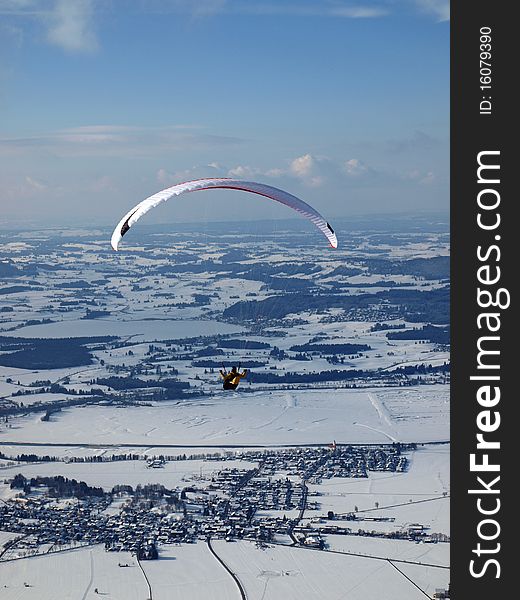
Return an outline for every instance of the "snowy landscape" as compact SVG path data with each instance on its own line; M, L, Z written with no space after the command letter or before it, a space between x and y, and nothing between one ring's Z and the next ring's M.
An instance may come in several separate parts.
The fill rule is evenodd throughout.
M267 223L194 226L149 226L130 233L117 253L110 248L108 231L101 229L0 230L0 598L10 600L69 598L168 599L412 599L445 597L450 583L449 308L449 233L445 219L436 217L342 222L335 225L340 247L332 251L301 221L280 221L275 229ZM219 370L236 365L249 371L236 391L223 390Z

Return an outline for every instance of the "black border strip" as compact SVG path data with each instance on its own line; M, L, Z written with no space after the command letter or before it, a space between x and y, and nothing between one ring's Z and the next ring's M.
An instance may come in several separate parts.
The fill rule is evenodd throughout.
M520 254L516 242L514 209L517 202L512 186L518 170L513 163L518 153L512 147L513 130L518 129L518 106L513 87L516 79L515 58L520 56L516 43L520 33L513 13L515 3L503 1L455 0L451 3L451 161L452 301L451 305L452 345L451 415L452 527L451 598L473 600L508 597L515 588L513 561L513 541L518 521L508 512L508 505L517 505L512 487L517 479L518 451L512 442L518 427L517 411L518 393L513 381L516 357L513 345L520 329L515 318L515 298L512 290L514 275L519 271L517 258ZM500 194L500 205L493 214L500 213L500 227L490 232L479 227L477 197L483 187L477 177L478 153L484 151L500 151L492 157L500 164L500 184L488 184ZM501 398L496 408L489 408L493 420L500 416L500 428L484 437L500 442L500 450L477 450L478 414L484 409L477 401L477 391L486 382L469 379L473 375L486 375L499 373ZM494 243L500 251L492 251L488 260L493 276L500 267L500 283L488 289L506 288L511 292L511 304L508 309L479 307L477 299L478 281L478 269L487 262L478 259L476 247L481 246L481 255ZM480 31L482 27L491 27L491 89L480 89ZM499 370L477 369L478 341L481 335L496 335L501 339L490 342L501 353L488 360L499 364ZM478 315L492 310L499 312L500 330L493 334L478 328ZM478 533L479 523L487 518L496 520L501 531L495 540L481 540ZM475 452L479 463L487 451L490 463L500 465L500 472L471 472L470 455ZM492 488L501 493L469 494L468 490L482 487L477 480L477 475L489 483L498 474L501 480ZM500 508L494 516L483 516L477 505L480 496L481 507L490 510L500 501ZM492 537L497 529L494 524L481 525L480 533ZM469 564L473 558L475 573L483 573L481 577L472 576ZM480 102L491 99L491 111L485 111L489 106ZM500 566L499 578L497 563L484 564L488 559L497 561ZM491 212L485 212L486 218L491 219Z

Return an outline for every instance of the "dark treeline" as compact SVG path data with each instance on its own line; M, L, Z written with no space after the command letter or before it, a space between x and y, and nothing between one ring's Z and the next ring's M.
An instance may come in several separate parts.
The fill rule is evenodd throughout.
M450 327L437 327L429 324L419 328L410 330L395 332L390 332L386 334L386 338L393 340L424 340L433 343L445 345L450 344Z
M102 497L106 495L102 488L89 486L84 482L66 478L60 475L59 476L45 477L39 476L28 479L21 474L17 474L12 480L10 485L11 489L22 489L25 493L29 493L32 488L44 486L48 486L48 495L52 497L59 497L57 498L70 497L83 498L91 496L96 497Z
M288 349L295 352L303 352L325 354L356 354L371 350L371 346L364 344L341 343L337 344L320 344L306 343L306 344L292 346Z
M304 383L315 383L333 381L347 381L357 379L362 379L366 380L375 379L381 379L382 377L393 378L397 376L417 376L438 373L446 373L450 371L449 362L442 365L436 366L422 364L405 366L385 371L374 371L358 369L344 370L331 370L305 374L290 372L280 375L272 373L250 373L250 380L255 383L272 383L281 384Z
M85 320L89 320L106 317L106 316L110 316L110 311L104 310L92 310L88 308L87 307L85 315L81 318Z
M308 279L292 278L272 277L266 281L264 288L265 287L278 291L285 291L289 292L296 291L310 291L310 290L318 287L317 283Z
M91 286L87 281L83 280L75 280L73 281L69 281L57 283L55 285L56 288L69 289L87 289L91 287Z
M210 346L208 347L202 348L195 351L192 355L187 359L194 358L210 356L219 356L224 355L224 351L220 348ZM176 358L179 360L179 357Z
M81 366L92 364L92 355L86 348L80 345L72 344L50 343L44 346L40 345L36 347L21 350L8 354L0 355L0 365L3 366L27 369L52 369Z
M221 348L227 348L247 350L254 349L268 349L271 347L269 343L250 340L234 339L229 339L225 340L220 340L217 345Z
M50 369L88 365L92 363L92 355L84 345L98 343L106 343L116 339L115 336L81 337L72 338L29 338L0 336L0 351L7 352L0 355L0 365L4 366L28 369Z
M22 292L27 291L43 291L44 288L27 285L16 285L10 286L0 288L0 295L4 295Z
M103 395L104 393L101 389L95 388L87 390L71 388L70 390L56 383L52 383L49 387L43 387L39 388L18 390L12 393L11 397L16 397L28 395L33 395L46 393L53 394L82 395Z
M380 323L378 322L374 324L374 325L370 327L370 331L373 332L389 330L403 329L406 327L405 324L398 324Z
M443 324L449 322L450 295L448 285L442 288L425 291L413 289L391 289L372 294L346 295L316 294L312 295L303 293L272 296L263 300L239 301L224 310L223 315L226 319L242 320L255 320L259 318L276 319L282 319L288 314L311 310L318 311L325 311L331 308L340 308L344 310L357 309L365 309L377 307L381 309L388 307L401 318L413 322L425 322Z
M334 269L327 277L338 276L344 276L349 277L358 275L364 272L362 269L354 267L348 267L343 265Z
M235 358L229 358L225 361L227 365L236 365L240 364L241 368L251 369L264 367L268 363L264 362L251 360L245 360L241 361ZM200 360L198 361L193 361L192 364L194 367L211 368L222 368L224 362L220 362L211 360Z
M22 462L60 462L83 463L97 463L127 461L137 461L153 459L158 459L162 461L210 460L226 460L226 457L219 452L186 454L187 453L171 455L165 454L154 455L149 457L134 453L84 456L69 457L45 455L27 454L23 453L15 456L10 456L0 451L0 459Z

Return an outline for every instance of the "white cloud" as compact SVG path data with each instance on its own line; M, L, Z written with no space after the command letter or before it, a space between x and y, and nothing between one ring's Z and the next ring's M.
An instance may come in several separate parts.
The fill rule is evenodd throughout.
M144 157L155 156L162 152L186 151L190 149L208 148L239 144L242 140L233 137L219 136L203 133L194 126L132 127L108 125L93 125L57 130L46 133L22 137L0 138L0 154L22 154L44 149L56 156L125 156Z
M329 11L332 16L337 16L356 19L359 18L375 18L385 16L388 14L388 10L381 7L370 7L357 5L359 6L347 6L334 8Z
M420 178L420 183L424 185L429 185L435 182L435 177L434 173L430 171L431 172L427 172L425 176L421 179Z
M228 172L227 168L222 166L216 162L212 162L204 165L196 165L192 167L177 171L171 172L162 167L157 171L156 176L157 181L166 187L169 186L194 179L216 177L226 177Z
M50 43L62 47L65 51L80 52L90 52L96 49L98 45L97 39L93 29L93 5L91 0L57 0L53 9L47 19L49 24L47 34L47 38Z
M21 26L31 20L36 21L44 27L45 31L44 40L69 52L92 52L99 46L94 26L94 17L98 4L97 0L0 0L0 15Z
M314 165L315 161L313 157L309 153L304 155L296 158L291 162L290 167L291 172L298 177L307 177L310 173Z
M436 180L435 174L431 171L424 172L418 169L414 169L406 174L405 179L409 179L417 182L422 185L429 185L433 184Z
M239 165L230 169L229 169L227 173L229 177L246 178L252 177L256 175L261 174L261 170L257 168L253 168L248 166Z
M266 176L276 178L282 177L286 172L284 169L280 168L269 168L265 173Z
M412 0L416 6L420 11L434 16L439 22L448 21L450 20L450 0Z
M46 189L47 185L29 176L25 176L25 182L27 185L29 190L30 189L36 191L41 191Z
M95 179L90 185L90 189L96 193L105 192L114 192L117 188L113 178L107 175L103 175Z
M363 162L358 159L353 158L348 160L344 164L344 170L349 176L358 177L368 172L368 168Z

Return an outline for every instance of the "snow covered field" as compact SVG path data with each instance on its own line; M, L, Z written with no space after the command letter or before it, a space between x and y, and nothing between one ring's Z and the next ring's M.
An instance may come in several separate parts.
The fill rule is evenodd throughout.
M154 600L230 600L240 597L238 587L228 573L212 554L204 541L192 545L163 547L158 561L141 561L142 571L135 558L127 553L107 553L100 545L21 560L0 562L0 597L4 600L86 600L102 596L116 600L141 600L148 597L148 581ZM314 600L321 598L364 600L380 600L383 588L386 599L421 600L425 593L431 596L437 587L447 587L449 571L441 566L425 566L434 560L424 548L412 544L411 551L394 552L391 561L367 555L363 548L359 548L359 555L322 552L301 548L276 546L260 549L252 542L242 541L229 543L217 540L212 542L215 552L237 576L248 597L269 600ZM415 584L406 579L406 574Z
M154 600L231 600L240 597L235 583L225 570L212 555L204 542L181 547L174 546L166 547L162 550L158 561L150 561L141 563L151 585Z
M90 486L101 487L106 491L111 491L113 487L119 484L131 485L134 489L139 484L143 485L159 483L170 489L189 485L189 482L196 481L198 487L204 487L211 482L211 475L223 469L251 469L257 465L247 461L234 460L220 461L185 460L167 462L162 468L150 468L144 460L139 461L121 461L98 463L45 463L21 464L11 467L0 469L0 475L2 479L14 477L17 473L21 473L27 478L39 476L51 476L61 475L68 478L86 482Z
M357 600L421 600L425 594L404 577L398 570L408 573L414 570L414 581L418 581L422 590L431 597L436 587L447 586L449 579L447 569L435 568L391 562L370 557L335 554L300 548L273 546L266 549L257 549L254 544L242 541L234 543L215 541L214 548L224 561L237 575L244 586L249 597L267 600L278 600L282 598L289 600L312 600L322 598Z
M403 390L407 399L397 402L400 390L389 392L384 389L360 390L313 390L223 394L217 394L210 398L180 402L162 402L149 407L115 407L94 406L66 409L53 415L50 421L43 422L38 413L18 418L10 429L0 426L0 443L7 444L11 441L47 444L57 443L69 445L88 444L104 445L131 444L136 446L173 445L187 446L254 445L326 444L335 439L339 443L370 443L443 441L449 439L449 410L447 386L420 386Z
M128 553L107 553L102 546L91 547L0 563L0 599L8 600L84 600L102 597L121 600L142 600L148 597L148 586L135 558ZM128 567L119 567L118 564L128 564Z

